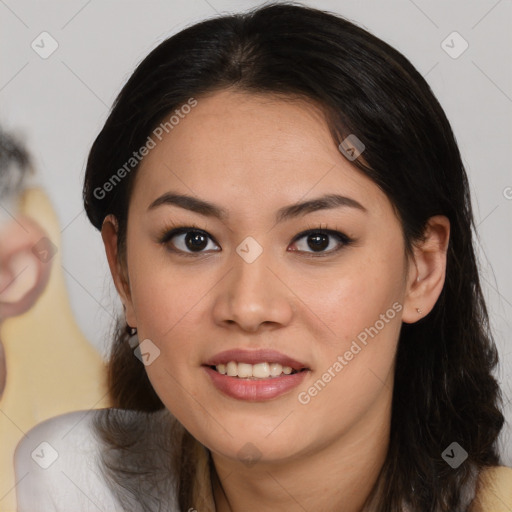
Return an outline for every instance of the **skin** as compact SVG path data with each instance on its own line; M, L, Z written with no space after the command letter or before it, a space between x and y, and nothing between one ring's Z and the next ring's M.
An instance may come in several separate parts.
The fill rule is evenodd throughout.
M115 284L125 307L127 323L138 329L139 340L150 339L161 353L146 370L154 388L167 407L199 441L212 451L216 472L213 483L217 511L269 511L274 510L361 511L376 481L388 449L394 362L401 322L415 322L432 310L444 283L449 224L444 216L430 218L425 241L406 256L401 226L386 195L343 157L331 137L324 119L312 104L230 90L198 98L198 105L145 157L136 177L128 214L126 259L117 253L116 219L108 216L101 231ZM306 364L311 369L300 387L266 402L241 401L224 396L213 386L201 365L216 353L233 348L273 348ZM372 325L396 302L403 308L306 406L298 402L298 394L313 385L364 330ZM275 223L277 209L329 193L338 193L358 201L367 211L349 207L325 209ZM198 197L228 210L229 217L222 221L169 204L148 210L149 204L170 190ZM173 245L187 252L183 234L162 245L158 237L172 224L189 226L193 224L213 237L200 255L184 256L170 250ZM302 230L321 227L342 232L355 241L335 252L325 253L341 245L331 236L322 256L308 245L308 236L293 241ZM250 265L237 254L236 247L248 236L252 236L264 250ZM249 442L258 449L259 459L254 465L245 464L237 454Z

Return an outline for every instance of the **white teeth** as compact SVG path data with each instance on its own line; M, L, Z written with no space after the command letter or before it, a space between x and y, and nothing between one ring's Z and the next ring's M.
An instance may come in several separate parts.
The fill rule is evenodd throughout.
M220 364L215 367L219 373L233 377L246 378L258 378L263 379L271 377L277 377L283 374L288 375L292 373L293 369L288 366L283 366L278 363L270 363L266 362L258 363L254 365L246 363L238 363L234 361L231 361L226 364Z
M271 363L270 366L270 375L273 376L277 376L281 374L283 370L283 368L281 364L277 363Z
M266 363L261 363L253 365L252 368L252 376L258 378L268 378L270 375L270 367L269 363L264 362Z
M230 361L232 362L228 362L227 367L227 375L230 376L237 376L238 374L238 365L236 362Z
M253 368L251 364L242 363L238 363L238 377L243 378L253 377Z

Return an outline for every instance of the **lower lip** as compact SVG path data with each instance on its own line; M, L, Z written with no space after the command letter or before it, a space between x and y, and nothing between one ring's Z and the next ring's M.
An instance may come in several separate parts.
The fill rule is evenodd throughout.
M214 385L219 391L232 398L248 401L264 401L279 397L299 385L303 380L309 371L305 370L293 374L265 379L260 379L256 380L250 379L242 379L221 374L208 366L204 366Z

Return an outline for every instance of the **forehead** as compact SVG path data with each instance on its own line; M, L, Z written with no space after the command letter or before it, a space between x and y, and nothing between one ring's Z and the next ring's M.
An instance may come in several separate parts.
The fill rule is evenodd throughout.
M272 204L276 207L323 193L337 192L352 196L362 204L372 202L375 207L389 207L387 199L377 186L342 155L333 139L321 111L314 104L301 100L229 91L223 91L197 98L197 105L174 119L173 127L159 139L153 136L156 145L142 161L136 177L133 199L148 206L157 196L170 189L233 205L261 207Z

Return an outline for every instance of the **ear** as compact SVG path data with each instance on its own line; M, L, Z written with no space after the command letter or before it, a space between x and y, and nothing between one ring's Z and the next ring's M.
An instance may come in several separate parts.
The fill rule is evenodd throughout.
M126 268L124 263L118 252L118 223L115 215L108 215L104 220L102 227L101 233L111 274L117 291L123 304L127 323L131 327L136 327L137 323L133 306L129 281Z
M425 229L424 239L414 244L413 253L409 258L407 281L407 286L402 319L405 323L414 323L424 317L432 310L440 295L445 282L447 253L450 233L450 223L447 217L439 215L430 218Z
M54 253L46 233L37 222L26 216L20 216L4 226L0 233L0 321L8 317L18 316L31 308L45 289L49 279Z

